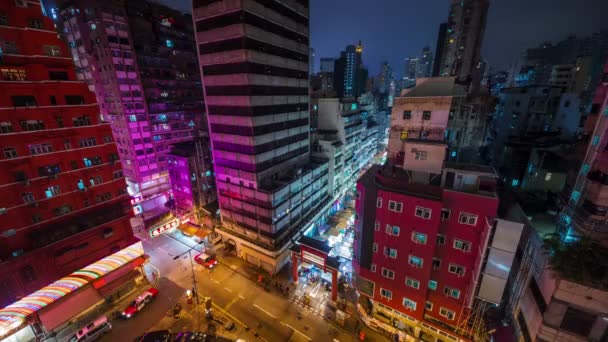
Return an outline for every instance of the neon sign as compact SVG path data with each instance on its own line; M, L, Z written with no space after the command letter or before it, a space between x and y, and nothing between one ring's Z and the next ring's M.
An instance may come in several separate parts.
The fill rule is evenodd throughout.
M179 220L178 219L174 219L174 220L160 226L158 226L150 230L149 231L151 238L154 238L159 236L169 231L171 231L175 229L179 224Z

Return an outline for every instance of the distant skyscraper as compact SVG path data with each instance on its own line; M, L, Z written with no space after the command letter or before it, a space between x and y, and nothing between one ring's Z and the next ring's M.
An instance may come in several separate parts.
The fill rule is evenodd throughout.
M393 80L393 74L391 65L386 61L381 64L381 67L379 77L379 92L382 93L388 93L388 92L390 88L391 81Z
M462 81L471 80L474 70L481 60L481 47L486 24L487 13L489 6L489 0L452 0L443 48L441 55L435 57L441 59L439 76L455 76Z
M311 75L315 73L315 52L314 48L309 48L309 74Z
M320 59L320 72L329 72L333 73L334 71L334 67L336 59L334 58L329 57L325 57Z
M419 58L418 64L416 70L416 77L421 78L430 77L432 72L432 68L433 54L430 49L431 48L427 46L422 49L422 52Z
M404 74L402 80L402 88L407 88L411 87L415 85L416 74L417 68L418 70L419 59L415 57L409 57L404 59Z
M348 45L345 50L341 52L341 56L336 60L334 72L334 84L338 97L356 97L364 90L360 86L360 82L359 82L363 75L361 71L362 63L362 46L360 41L357 46L353 45Z

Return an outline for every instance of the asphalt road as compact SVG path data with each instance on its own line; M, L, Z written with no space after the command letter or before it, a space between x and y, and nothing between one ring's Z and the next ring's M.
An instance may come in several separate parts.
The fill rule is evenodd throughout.
M214 305L214 311L229 317L242 329L246 326L250 329L250 342L257 340L268 342L291 341L338 341L343 342L355 340L351 335L329 323L316 313L306 310L274 291L268 292L248 278L237 272L239 266L226 262L219 256L220 263L212 271L194 263L194 271L197 282L199 295L212 298ZM159 291L159 297L130 320L118 320L113 322L113 331L103 337L101 341L113 342L120 341L131 341L150 329L163 318L188 288L192 288L192 273L188 253L174 261L173 256L180 255L190 248L185 244L194 245L195 243L185 239L177 239L167 235L162 235L154 239L143 239L145 251L150 257L150 262L161 275L157 287ZM302 319L297 318L298 311L302 313ZM205 324L205 319L201 318L200 325ZM192 317L197 317L194 311ZM194 327L199 322L193 322ZM197 254L193 251L192 256ZM258 337L253 336L257 333Z

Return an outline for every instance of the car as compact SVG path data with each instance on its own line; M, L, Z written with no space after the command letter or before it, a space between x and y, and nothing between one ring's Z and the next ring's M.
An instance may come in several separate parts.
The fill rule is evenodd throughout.
M209 269L213 269L218 263L218 262L215 258L215 257L208 255L204 253L203 253L196 255L194 258L195 262Z
M168 330L159 330L157 331L152 331L148 332L142 336L140 342L169 342L171 337L171 332Z
M123 310L122 315L123 318L128 319L135 315L136 313L140 311L149 303L155 298L156 298L159 292L156 288L150 288L141 294Z

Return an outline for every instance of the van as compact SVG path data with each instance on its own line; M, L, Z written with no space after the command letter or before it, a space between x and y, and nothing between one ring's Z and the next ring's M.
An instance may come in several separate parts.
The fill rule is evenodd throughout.
M72 336L69 340L69 342L85 342L94 341L104 334L110 331L112 327L106 316L101 316L91 323L86 326L82 328Z

